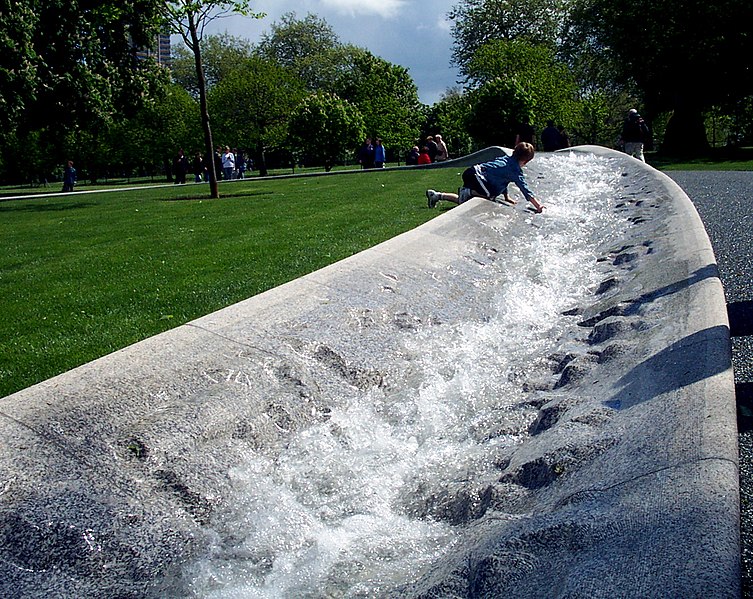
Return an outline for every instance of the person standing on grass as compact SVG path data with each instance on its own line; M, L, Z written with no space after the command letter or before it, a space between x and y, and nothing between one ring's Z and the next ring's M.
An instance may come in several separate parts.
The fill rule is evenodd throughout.
M228 146L225 146L224 153L222 156L222 166L225 180L232 180L235 167L235 157Z
M384 168L386 160L386 152L382 142L382 138L377 138L375 142L374 151L374 168Z
M200 152L197 151L195 154L192 165L192 167L196 183L202 182L205 171L204 161L202 157Z
M77 175L76 170L73 165L73 160L68 160L64 170L63 185L62 192L72 192L77 179Z
M448 160L449 156L448 149L446 144L440 134L434 136L437 147L436 162L442 162Z
M533 159L535 152L531 143L521 142L516 145L511 156L504 155L491 161L467 168L462 174L463 184L457 194L439 192L430 189L426 191L429 208L434 208L439 201L447 201L458 204L463 203L474 197L481 197L491 200L500 195L504 195L504 201L515 204L508 196L507 188L510 183L515 183L537 213L541 213L544 207L536 198L527 183L522 167Z
M371 138L366 138L363 145L361 147L358 152L357 157L362 169L369 169L374 168L375 154L374 146L373 146Z
M174 161L175 184L186 184L186 176L188 169L188 161L184 153L183 149L180 149Z

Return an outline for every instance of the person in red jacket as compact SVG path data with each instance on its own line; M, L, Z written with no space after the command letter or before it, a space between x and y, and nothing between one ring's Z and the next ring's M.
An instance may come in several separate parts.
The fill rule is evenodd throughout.
M419 154L417 164L421 165L422 164L430 164L431 160L429 152L429 148L427 146L423 146Z

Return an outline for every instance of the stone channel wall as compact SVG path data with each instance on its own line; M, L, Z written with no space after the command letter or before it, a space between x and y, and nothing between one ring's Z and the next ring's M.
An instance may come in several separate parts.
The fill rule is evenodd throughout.
M274 455L288 433L326 419L338 398L354 391L409 381L396 341L430 317L450 322L462 315L483 317L485 299L477 284L489 245L499 244L499 233L487 225L505 208L475 199L410 232L315 273L122 350L0 400L0 589L5 597L183 596L181 565L208 547L203 529L229 489L228 471L252 452ZM622 170L623 186L615 205L632 223L619 247L599 247L604 277L598 288L569 314L584 332L580 349L561 357L532 403L539 415L529 437L499 465L498 481L480 490L463 534L467 540L416 582L396 590L396 595L421 597L733 597L739 594L738 474L734 391L725 301L709 239L690 200L668 177L631 158L600 147L570 149L604 156ZM473 164L496 150L445 165ZM451 266L453 277L432 276Z

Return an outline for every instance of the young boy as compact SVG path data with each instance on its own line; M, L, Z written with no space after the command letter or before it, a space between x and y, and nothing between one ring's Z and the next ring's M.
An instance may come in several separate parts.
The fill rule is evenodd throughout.
M521 142L514 148L512 156L505 155L488 162L470 167L463 172L462 177L464 186L459 189L458 194L437 192L433 190L427 190L426 194L429 208L434 208L439 201L448 201L460 204L474 197L481 197L492 200L502 193L506 202L516 204L508 195L507 188L509 183L515 183L533 207L537 213L541 213L544 207L536 198L527 183L522 169L534 156L534 148L530 143Z

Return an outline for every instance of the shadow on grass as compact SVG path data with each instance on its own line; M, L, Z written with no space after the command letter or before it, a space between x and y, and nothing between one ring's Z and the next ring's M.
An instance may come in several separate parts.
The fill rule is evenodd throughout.
M275 195L275 192L271 191L236 191L234 192L221 192L219 200L233 198L249 197L270 196ZM158 201L168 202L183 201L196 201L213 200L208 193L203 193L199 194L183 195L170 198L162 198Z
M72 210L86 208L99 205L94 202L67 202L63 203L26 203L9 206L0 204L0 212L51 212Z

